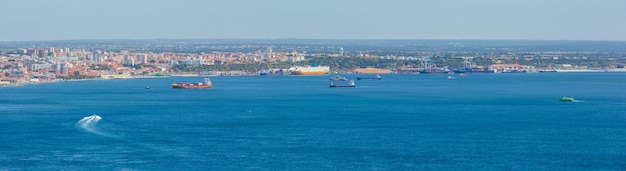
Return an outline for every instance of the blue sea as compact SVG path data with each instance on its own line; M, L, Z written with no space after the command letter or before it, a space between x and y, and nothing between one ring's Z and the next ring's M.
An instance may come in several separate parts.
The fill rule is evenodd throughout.
M468 74L449 81L444 74L382 75L382 80L356 80L356 88L328 88L330 75L316 76L279 76L211 77L214 87L210 89L171 89L170 84L174 82L201 82L203 77L180 77L78 81L38 84L0 88L0 170L626 170L626 73L528 73L524 74ZM576 98L576 102L559 102L564 95ZM365 75L341 75L351 79Z

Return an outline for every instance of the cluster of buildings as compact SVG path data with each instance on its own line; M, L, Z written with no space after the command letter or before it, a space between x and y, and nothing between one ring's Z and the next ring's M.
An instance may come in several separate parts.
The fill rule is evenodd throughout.
M413 65L417 68L399 68L397 72L408 73L416 73L414 72L427 73L470 72L501 73L515 73L538 72L626 72L623 61L624 57L620 58L619 55L588 52L536 52L512 53L508 52L506 53L500 53L484 55L466 54L462 56L443 57L439 54L432 56L428 55L414 56L400 56L390 55L380 56L379 59L402 61L415 61L411 63L418 63L418 65ZM456 61L462 61L462 67L454 68L449 68L445 63L437 65L435 61L442 58L447 58L439 61L450 61L449 58L456 58ZM481 60L484 65L478 65L473 61L477 59Z
M134 53L126 51L104 51L100 50L90 51L83 49L57 48L51 47L49 48L40 48L20 49L0 56L0 85L11 85L42 82L49 81L58 81L63 79L82 78L108 79L113 78L147 77L162 73L171 73L174 66L181 65L211 65L228 63L233 64L280 61L287 62L295 62L304 60L304 54L295 52L287 53L281 53L273 52L271 47L264 51L257 51L252 53L234 52L215 52L206 54L174 53L169 52L161 53Z
M440 73L485 72L496 73L527 72L540 72L595 71L599 68L586 68L593 65L606 66L604 71L616 71L625 72L624 65L621 58L615 57L597 60L604 54L576 52L529 52L517 54L511 53L499 53L483 55L476 53L466 53L462 55L449 57L440 52L424 52L417 56L373 55L362 53L355 55L345 54L343 47L332 53L307 54L294 51L290 52L275 52L271 47L250 52L217 52L184 53L164 52L160 53L148 52L130 52L126 50L112 51L46 47L47 48L21 48L8 52L0 53L0 85L17 85L21 84L84 78L101 79L147 77L183 73L173 73L173 68L180 65L191 66L285 62L297 62L305 60L304 56L323 57L321 56L338 57L352 56L387 60L404 61L396 63L406 63L410 65L394 65L393 70L384 68L359 68L350 72L359 73ZM448 68L445 62L442 66L437 66L433 60L439 58L460 58L463 67L455 68ZM202 71L208 75L243 75L238 71ZM539 69L535 68L533 64L557 63L555 62L577 62L585 66L577 66L566 63L544 66ZM490 65L480 66L471 61L478 58L490 60ZM598 61L606 61L606 64L598 64Z

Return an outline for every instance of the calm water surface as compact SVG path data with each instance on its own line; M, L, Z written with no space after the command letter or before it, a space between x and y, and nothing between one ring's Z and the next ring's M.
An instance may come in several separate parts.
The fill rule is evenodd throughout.
M358 80L356 88L328 88L328 76L212 77L213 89L172 89L168 86L175 81L202 81L202 77L175 77L152 79L106 80L53 83L0 88L0 170L313 170L626 170L626 73L543 73L539 74L472 74L452 80L446 79L447 75L383 75L382 81ZM558 102L561 96L576 97L576 102ZM342 75L353 79L358 75ZM93 118L92 114L97 114L102 118Z

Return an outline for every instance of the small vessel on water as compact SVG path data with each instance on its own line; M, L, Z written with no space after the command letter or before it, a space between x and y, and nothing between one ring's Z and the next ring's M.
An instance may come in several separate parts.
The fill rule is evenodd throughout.
M456 78L452 76L448 76L447 79L452 80Z
M560 101L569 102L573 102L576 100L572 97L569 97L565 96L560 99L558 100Z
M150 87L151 86L147 85L146 84L145 89L150 89Z
M96 114L91 115L93 116L85 117L88 118L98 120L102 119L100 118L102 117Z
M182 83L174 83L171 85L173 89L174 88L190 89L197 88L210 88L212 87L212 83L209 78L204 78L204 82L194 83L186 83L188 82Z
M338 75L334 77L332 77L328 80L335 81L347 81L347 78L345 77L343 77L339 75Z
M329 87L331 88L342 87L355 87L355 82L352 80L350 80L349 84L338 85L334 84L331 80Z
M557 70L539 70L540 73L552 73L557 72Z
M357 80L380 80L382 79L380 75L378 74L374 77L357 77Z

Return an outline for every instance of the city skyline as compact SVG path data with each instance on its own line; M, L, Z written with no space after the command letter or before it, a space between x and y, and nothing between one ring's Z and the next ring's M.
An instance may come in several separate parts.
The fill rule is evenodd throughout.
M79 40L104 39L267 39L295 38L300 39L484 39L529 40L609 40L626 41L626 23L621 20L626 17L626 2L617 0L589 1L570 1L562 0L506 2L485 0L467 2L455 0L433 1L358 1L354 0L332 1L328 0L312 1L296 1L278 0L256 1L245 0L225 1L123 1L119 0L101 1L57 0L59 1L25 0L5 2L5 7L0 12L6 25L0 33L0 41Z

